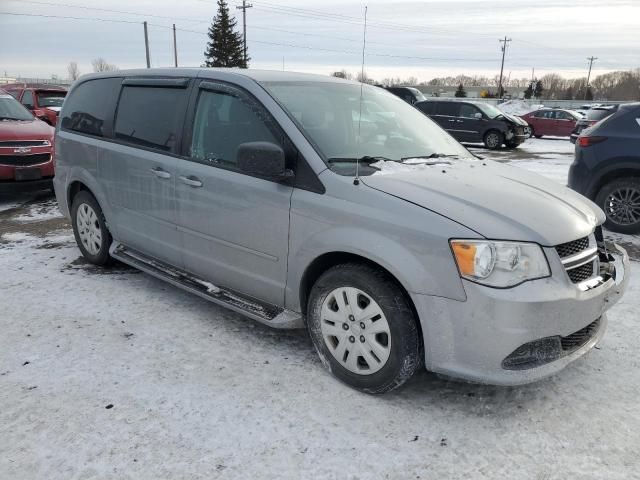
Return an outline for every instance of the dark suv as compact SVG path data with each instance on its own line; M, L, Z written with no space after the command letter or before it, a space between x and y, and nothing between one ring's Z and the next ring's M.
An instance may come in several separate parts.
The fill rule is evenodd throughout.
M583 130L577 140L575 150L575 158L569 173L569 187L595 201L605 212L607 219L605 225L608 229L623 233L640 233L640 103L621 105L617 111L592 127Z
M498 149L504 144L508 148L514 148L524 142L529 135L529 127L525 121L517 117L509 115L489 104L481 102L442 100L426 100L415 104L416 107L435 121L444 129L460 142L477 143L483 142L488 149Z
M421 91L416 88L412 87L383 87L388 91L399 97L408 103L413 105L418 102L426 100L426 98Z
M585 129L596 124L601 120L611 115L617 111L618 105L612 106L604 106L594 107L586 111L585 116L577 121L573 130L570 135L570 142L575 143L581 132Z

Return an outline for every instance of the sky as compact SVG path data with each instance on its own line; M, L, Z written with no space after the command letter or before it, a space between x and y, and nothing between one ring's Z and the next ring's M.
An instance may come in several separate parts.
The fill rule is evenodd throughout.
M568 77L586 76L589 56L596 56L592 76L609 71L640 67L640 0L478 0L394 1L369 0L367 4L367 21L365 67L368 75L379 80L388 77L415 77L423 81L438 76L465 74L494 76L500 71L501 52L499 38L510 37L505 60L505 76L514 78L531 77L533 67L537 77L554 71ZM76 61L82 73L91 72L91 60L100 56L122 69L146 66L142 21L148 20L152 67L173 66L172 23L177 27L178 62L180 66L200 66L207 39L205 33L216 11L216 0L0 0L0 75L48 78L52 75L66 78L68 62ZM251 68L299 71L325 74L342 69L355 73L359 71L362 58L363 21L365 3L348 0L268 0L251 0L253 7L247 10L247 34ZM242 0L229 0L229 5L241 31L241 11L235 8Z

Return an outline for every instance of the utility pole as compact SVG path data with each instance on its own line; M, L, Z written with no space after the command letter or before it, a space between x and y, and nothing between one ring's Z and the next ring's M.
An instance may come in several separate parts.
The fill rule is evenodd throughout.
M247 68L247 47L246 24L246 10L253 7L252 3L247 5L246 0L242 0L242 6L237 6L236 9L242 10L243 14L243 39L244 63L244 67Z
M502 80L503 76L504 63L506 50L508 42L513 41L505 36L504 39L500 39L499 42L502 43L501 50L502 48L502 58L500 76L499 80L498 93L499 97L502 98L503 96Z
M173 39L174 59L174 65L177 69L178 65L177 47L176 34L176 27L174 23L173 25Z
M146 53L146 60L147 68L150 68L150 59L149 48L148 35L148 31L147 22L145 21L143 22L144 30L145 47Z
M590 76L592 68L592 65L595 60L597 60L597 57L592 56L587 58L588 61L589 59L589 66L587 80L585 89L584 100L588 99L587 98L587 94L589 87Z
M534 78L536 78L534 76L535 68L532 68L531 84L532 83L534 82Z

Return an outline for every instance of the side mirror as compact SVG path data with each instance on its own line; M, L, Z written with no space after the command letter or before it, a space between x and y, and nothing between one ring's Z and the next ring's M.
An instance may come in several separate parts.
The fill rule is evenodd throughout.
M478 119L482 119L483 117L482 113L478 112L474 114L474 118Z
M242 172L272 179L283 180L294 176L293 171L286 169L285 162L285 155L283 149L278 145L268 142L247 142L239 145L237 149L236 156L237 166Z

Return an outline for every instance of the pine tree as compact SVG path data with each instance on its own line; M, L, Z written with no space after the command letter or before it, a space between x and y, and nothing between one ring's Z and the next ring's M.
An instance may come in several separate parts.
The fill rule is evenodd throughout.
M534 93L534 84L532 81L528 86L526 90L524 92L524 98L527 99L531 99Z
M574 94L573 95L573 90L571 86L569 86L565 91L564 96L564 100L573 100Z
M543 84L541 80L538 80L535 85L534 92L534 97L536 98L540 98L542 95L542 93L544 90Z
M590 86L588 86L586 91L585 100L592 101L594 97L593 98L593 93Z
M459 97L463 98L467 97L467 94L462 83L460 83L455 93L455 97Z
M235 31L236 23L236 19L229 16L229 8L225 0L217 0L218 10L208 31L209 40L205 54L205 61L204 66L209 67L234 67L247 68L248 66L244 61L243 41L241 33Z

